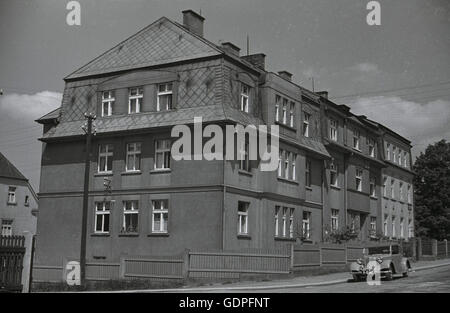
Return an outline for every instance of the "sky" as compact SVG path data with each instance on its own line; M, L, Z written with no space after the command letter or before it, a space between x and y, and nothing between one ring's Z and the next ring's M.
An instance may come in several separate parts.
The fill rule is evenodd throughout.
M315 90L328 90L331 101L349 105L354 113L361 114L380 122L412 141L414 158L430 144L441 139L450 140L450 0L380 0L381 12L381 25L369 26L366 21L368 0L187 0L79 0L81 8L81 26L69 26L66 22L68 0L0 0L0 89L4 90L0 98L0 149L29 179L35 189L39 191L41 144L38 140L43 128L33 121L60 105L64 83L64 77L116 44L162 16L181 22L183 9L194 9L205 17L205 37L213 42L230 41L246 52L246 38L248 34L250 53L266 53L266 69L275 72L288 69L296 83L311 89L313 76Z

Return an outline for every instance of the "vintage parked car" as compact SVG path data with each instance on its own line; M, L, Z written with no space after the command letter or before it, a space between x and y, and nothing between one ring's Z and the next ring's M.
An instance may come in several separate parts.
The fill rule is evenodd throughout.
M391 245L369 247L365 248L364 257L350 264L350 270L354 281L358 281L365 280L368 274L375 263L379 264L380 274L381 278L385 278L387 280L392 280L394 274L401 274L405 277L407 277L410 270L412 270L409 258L403 256L401 246L397 244L389 244Z

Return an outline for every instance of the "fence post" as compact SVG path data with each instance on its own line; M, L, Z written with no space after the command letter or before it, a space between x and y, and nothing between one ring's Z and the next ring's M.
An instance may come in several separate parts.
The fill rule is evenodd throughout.
M432 239L432 255L435 257L439 256L438 255L438 246L437 248L438 241L436 239Z
M291 273L294 272L294 246L293 242L290 246L290 269Z
M420 237L418 237L417 240L417 260L421 260L422 258L422 241Z
M125 267L125 261L126 257L125 256L121 256L120 258L119 275L119 279L124 279L125 277L126 270Z
M190 251L189 249L185 249L183 256L183 277L186 279L190 278L189 277L190 259Z
M23 257L22 275L21 279L22 285L22 292L24 293L28 293L29 291L30 268L32 253L31 255L32 245L33 235L29 231L25 231L24 233L25 239L25 254Z
M447 239L444 239L445 247L445 256L448 257L448 243Z

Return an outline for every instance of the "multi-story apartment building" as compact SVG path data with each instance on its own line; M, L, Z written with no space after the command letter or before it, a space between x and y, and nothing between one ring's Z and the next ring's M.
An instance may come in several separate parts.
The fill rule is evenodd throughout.
M382 140L384 151L384 160L387 166L383 169L382 186L382 210L380 215L383 219L383 236L398 239L406 239L414 236L413 188L413 178L414 174L411 169L412 160L411 157L411 146L410 141L382 125L378 124L382 132Z
M61 108L39 119L44 126L39 218L36 265L42 268L60 267L66 260L79 258L85 148L85 135L82 129L85 112L95 112L97 116L90 169L87 259L117 262L121 255L166 255L179 253L186 249L215 249L276 248L300 240L304 242L321 242L324 238L324 224L336 227L347 224L360 231L363 240L375 221L376 229L380 229L381 198L380 193L381 169L386 164L382 161L379 126L365 118L351 114L348 107L336 105L322 96L295 84L287 70L274 73L266 70L264 53L240 56L239 48L231 43L214 44L203 37L203 17L190 10L185 10L182 25L163 17L71 74L65 78L65 88ZM224 130L227 125L279 125L280 145L277 171L259 170L260 162L248 159L250 141L239 150L247 157L243 160L174 160L171 155L172 125L186 124L193 130L194 117L202 117L203 126L214 124Z

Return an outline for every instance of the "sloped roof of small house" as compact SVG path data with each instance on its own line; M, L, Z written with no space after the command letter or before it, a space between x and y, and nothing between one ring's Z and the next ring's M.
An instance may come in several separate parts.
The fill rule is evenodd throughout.
M0 177L3 177L28 181L28 179L10 162L0 151Z

